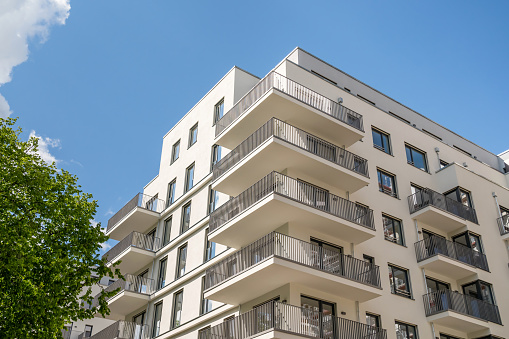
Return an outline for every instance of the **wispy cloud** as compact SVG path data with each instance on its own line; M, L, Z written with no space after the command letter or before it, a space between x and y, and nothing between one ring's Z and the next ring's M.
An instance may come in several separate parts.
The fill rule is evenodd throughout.
M101 244L101 252L103 252L103 253L107 251L112 248L112 245L107 242L105 242Z
M113 215L114 213L112 209L110 207L107 212L106 211L105 216Z
M75 164L83 168L84 167L83 164L80 163L80 162L73 159L72 160L71 158L70 163Z
M12 77L12 69L16 66L24 62L28 59L29 49L28 43L30 39L39 38L40 43L44 43L49 37L49 28L54 25L63 25L68 17L70 9L70 0L1 0L0 6L0 86L11 81ZM0 117L8 117L12 112L5 98L0 93Z
M55 156L50 153L50 148L60 148L60 139L52 139L48 137L44 138L37 135L32 129L29 136L30 138L34 137L38 139L38 153L44 162L50 164L54 162L57 166L61 160L55 158Z

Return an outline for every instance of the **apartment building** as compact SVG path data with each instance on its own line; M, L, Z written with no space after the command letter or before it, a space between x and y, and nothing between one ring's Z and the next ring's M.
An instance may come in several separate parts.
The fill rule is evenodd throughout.
M509 338L509 295L505 290L509 282L509 216L508 152L497 156L297 47L262 79L234 66L163 138L159 174L109 220L106 234L120 242L104 255L110 263L121 260L120 268L125 277L105 288L122 290L108 301L114 323L102 331L92 333L92 338L175 338L206 339L283 338L400 339Z

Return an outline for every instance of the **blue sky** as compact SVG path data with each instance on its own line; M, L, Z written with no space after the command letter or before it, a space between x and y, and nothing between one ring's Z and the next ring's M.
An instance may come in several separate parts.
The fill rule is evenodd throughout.
M70 0L70 11L66 0L37 0L41 6L29 9L34 22L14 21L26 9L22 5L27 0L0 0L0 46L12 46L0 50L0 93L9 104L12 117L17 117L27 139L30 133L41 137L47 148L47 155L57 160L59 166L77 175L84 190L93 194L100 204L96 219L105 226L108 219L158 173L163 135L234 65L262 77L294 48L299 46L417 111L496 154L509 148L505 139L508 111L505 100L509 98L509 19L509 1L279 1L223 2L95 0L80 1ZM27 42L29 53L25 62L20 46L1 43L19 38ZM2 67L12 70L7 62L9 55L20 63L10 73L12 80L1 77Z

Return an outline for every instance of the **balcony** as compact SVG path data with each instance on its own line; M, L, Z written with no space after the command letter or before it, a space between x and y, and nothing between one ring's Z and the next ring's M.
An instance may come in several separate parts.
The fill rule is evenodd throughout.
M425 311L428 321L460 331L469 333L491 328L488 322L490 322L502 325L501 320L497 306L472 297L448 290L442 290L427 294L423 296Z
M358 322L315 311L308 308L303 308L278 302L269 302L236 317L231 320L199 332L199 339L237 339L254 338L263 335L265 339L280 338L309 337L313 338L370 339L387 339L386 330L374 327Z
M310 132L347 147L360 140L364 135L362 115L355 112L330 99L275 72L271 72L264 78L249 92L241 99L216 123L215 131L216 143L230 149L234 148L250 135L260 126L273 116L298 126L305 126Z
M240 248L273 231L280 226L288 222L297 227L304 227L313 229L319 232L357 244L375 236L375 228L372 210L330 193L324 189L289 177L277 172L272 172L239 195L221 206L210 215L209 226L209 239L214 242L219 243L235 248Z
M284 285L295 283L352 300L362 302L374 299L382 294L379 267L361 260L302 241L279 233L273 232L258 240L207 269L205 281L205 298L235 305L244 303Z
M507 240L509 239L509 215L505 215L497 219L497 221L502 239Z
M155 256L155 252L159 249L160 243L159 238L136 232L132 232L125 238L118 243L101 257L104 259L110 264L120 260L121 262L117 267L123 273L131 273L136 271L152 262L152 261Z
M409 208L413 218L426 224L440 229L446 232L451 232L463 226L467 225L467 221L477 223L477 219L475 209L468 207L457 201L449 198L428 188L426 188L408 197Z
M63 329L61 330L62 338L65 339L70 339L71 337L72 332L72 328L71 327L67 327L69 328Z
M115 295L107 300L111 312L108 318L113 319L122 320L125 315L133 312L139 308L146 305L149 300L149 296L155 291L154 280L129 274L125 274L123 279L119 279L104 289L107 292L113 291L120 288L120 291ZM93 299L92 307L99 307L98 300L100 293Z
M457 280L465 278L470 275L477 273L477 268L481 269L485 271L489 271L486 255L470 248L462 244L450 241L440 237L433 236L415 243L416 256L420 267L425 268L437 273L453 278Z
M217 163L213 169L213 189L234 196L239 194L254 182L260 179L272 170L283 170L289 168L295 168L306 175L319 179L326 178L331 185L345 191L354 192L369 184L368 164L367 160L313 135L277 119L272 118Z
M157 221L160 213L165 209L164 201L160 199L140 193L137 193L127 204L108 220L108 223L106 233L112 239L120 240L126 237L130 233L134 231L143 233Z
M142 325L127 321L120 320L112 324L101 331L91 336L90 339L147 339L151 338L149 327L148 325Z

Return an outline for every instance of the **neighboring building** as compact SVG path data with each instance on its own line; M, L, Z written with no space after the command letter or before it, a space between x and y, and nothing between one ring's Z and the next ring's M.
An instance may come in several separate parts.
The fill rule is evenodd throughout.
M465 139L297 47L262 80L235 66L164 136L159 174L108 221L107 234L120 242L106 254L109 261L122 260L120 268L127 278L109 286L123 290L109 301L114 327L94 334L93 338L188 338L192 339L294 338L300 337L398 339L509 338L508 247L509 233L509 186L504 159ZM474 119L481 129L490 129L483 119Z

